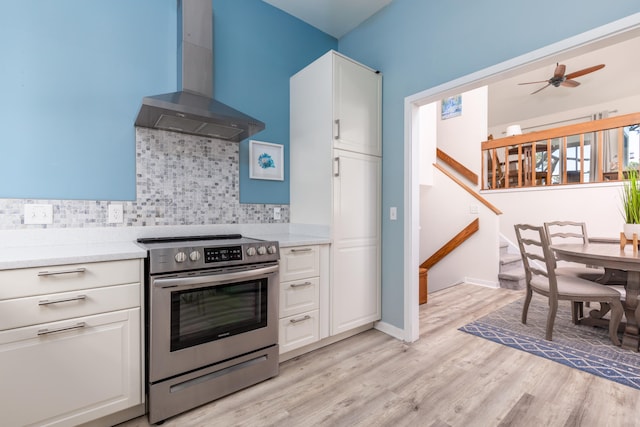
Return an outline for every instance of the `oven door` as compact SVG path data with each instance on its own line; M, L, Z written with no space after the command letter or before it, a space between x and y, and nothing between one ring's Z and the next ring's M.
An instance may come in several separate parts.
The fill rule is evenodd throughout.
M165 275L151 278L150 283L149 366L149 379L151 383L179 374L277 344L278 338L278 263L255 266L244 266L198 272L194 274Z

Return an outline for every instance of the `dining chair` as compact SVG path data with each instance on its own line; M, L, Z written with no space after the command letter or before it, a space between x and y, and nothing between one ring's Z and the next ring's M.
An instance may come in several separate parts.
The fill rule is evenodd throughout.
M573 243L586 244L590 243L588 238L586 223L582 222L566 221L552 221L543 223L548 238L549 244L569 244ZM575 276L586 280L597 281L603 277L605 273L604 269L600 267L592 267L580 264L563 261L558 262L554 254L555 271L557 275L562 275Z
M623 309L620 299L620 295L615 289L587 280L574 276L563 276L555 273L555 256L550 247L544 226L535 226L527 224L514 224L515 230L521 255L525 269L526 285L526 295L523 307L522 318L522 323L526 324L529 306L534 292L547 297L549 308L546 326L546 332L545 339L551 341L554 323L558 307L558 301L563 300L571 301L571 309L573 322L578 324L578 317L579 305L584 301L608 303L611 309L611 314L609 322L609 335L613 344L619 346L620 342L617 335L617 330L623 314Z

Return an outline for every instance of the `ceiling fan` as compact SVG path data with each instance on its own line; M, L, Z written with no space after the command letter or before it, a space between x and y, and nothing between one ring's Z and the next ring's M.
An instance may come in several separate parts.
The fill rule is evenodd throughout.
M605 64L600 64L567 74L565 76L566 65L557 63L553 76L549 79L544 81L529 82L523 83L517 83L520 85L544 83L548 83L546 85L530 94L535 94L551 85L555 87L563 86L568 87L575 87L581 84L573 79L593 72L601 69L605 67Z

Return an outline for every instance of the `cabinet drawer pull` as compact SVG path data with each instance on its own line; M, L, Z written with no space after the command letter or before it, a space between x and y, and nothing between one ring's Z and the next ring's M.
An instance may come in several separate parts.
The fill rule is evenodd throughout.
M45 276L60 275L78 273L84 273L86 270L86 268L82 267L78 268L65 270L51 271L42 271L38 272L38 276Z
M335 140L339 140L340 138L340 121L341 120L337 119L333 122L335 122L336 128L336 133L334 137Z
M290 323L293 324L294 324L305 321L311 319L311 316L307 315L306 314L303 318L295 319L290 319Z
M45 335L60 332L83 328L86 326L86 322L80 322L76 324L71 326L70 326L53 329L49 330L50 329L42 329L38 331L37 335L42 336L40 335Z
M73 297L63 298L52 300L43 300L39 301L38 305L45 305L54 304L73 301L81 300L85 300L86 299L86 295L80 295Z
M307 252L312 251L312 248L308 247L308 248L295 249L291 249L291 252L294 253Z
M301 283L295 283L290 285L291 288L295 288L308 286L312 285L312 283L308 281L307 282Z
M335 157L334 160L334 174L333 172L334 177L339 177L340 175L340 159L339 157Z

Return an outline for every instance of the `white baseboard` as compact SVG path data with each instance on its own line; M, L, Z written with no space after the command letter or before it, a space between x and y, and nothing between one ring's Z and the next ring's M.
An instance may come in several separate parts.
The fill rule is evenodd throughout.
M378 330L399 340L405 341L405 331L402 329L385 322L379 321L374 324L374 328Z
M482 279L478 279L467 277L465 277L464 282L470 284L486 287L491 288L500 288L500 286L499 282L483 280Z

